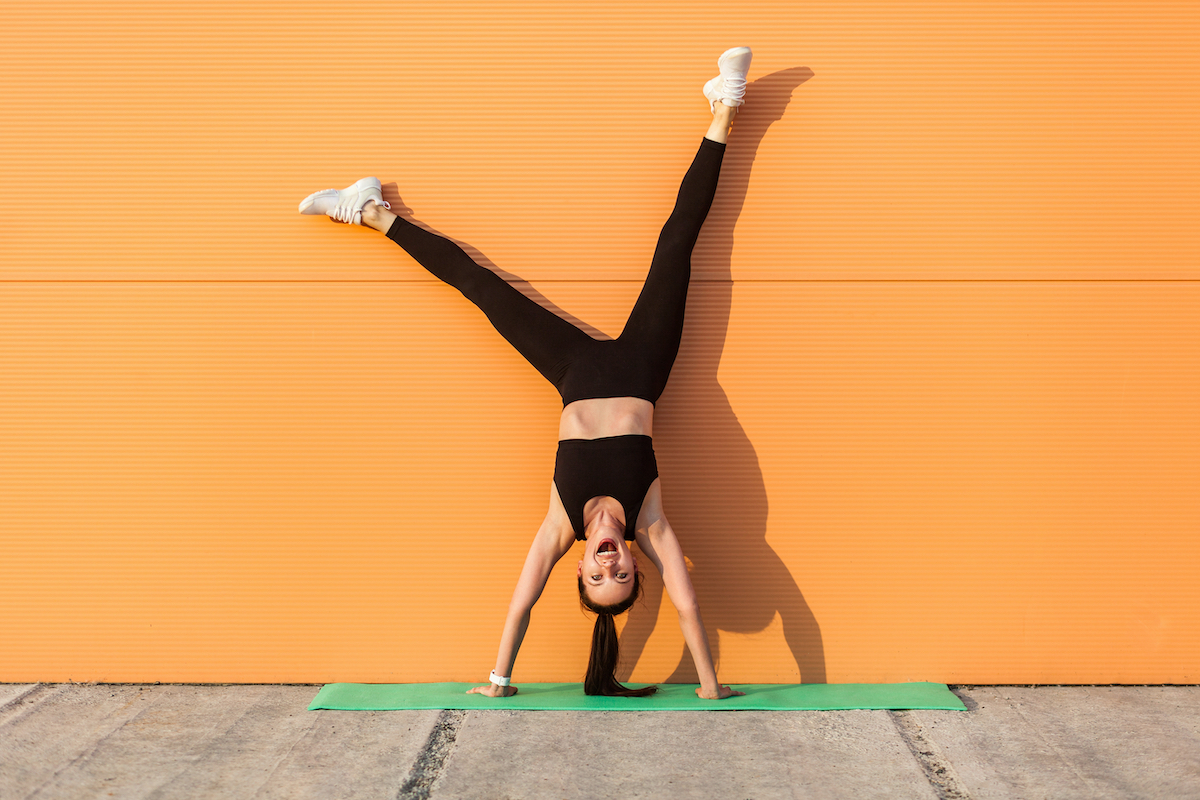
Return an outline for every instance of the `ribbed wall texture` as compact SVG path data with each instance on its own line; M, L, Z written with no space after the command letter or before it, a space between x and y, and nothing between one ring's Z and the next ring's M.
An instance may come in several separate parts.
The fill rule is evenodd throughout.
M525 549L546 508L557 427L558 398L469 304L377 234L294 213L305 194L378 174L388 197L600 336L620 332L682 175L710 118L700 91L722 49L745 42L756 50L748 103L736 122L716 203L697 249L686 341L654 423L667 511L685 547L724 681L1196 682L1200 527L1200 5L1150 2L616 3L248 2L11 3L0 14L0 179L7 195L0 249L0 680L327 681L475 680L486 676ZM572 598L575 554L569 554L546 587L516 669L517 682L581 678L591 627ZM625 676L647 681L695 677L660 581L624 625Z

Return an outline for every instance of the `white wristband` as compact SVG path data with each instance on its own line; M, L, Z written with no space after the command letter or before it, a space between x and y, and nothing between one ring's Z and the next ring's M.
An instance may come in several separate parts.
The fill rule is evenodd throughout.
M501 687L507 687L510 685L511 677L505 677L497 676L493 669L490 674L489 679L491 683Z

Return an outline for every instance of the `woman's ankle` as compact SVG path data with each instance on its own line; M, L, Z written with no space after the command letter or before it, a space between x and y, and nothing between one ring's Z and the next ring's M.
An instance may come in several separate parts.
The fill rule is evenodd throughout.
M724 144L728 138L737 109L719 102L715 104L713 119L705 138Z
M373 201L369 201L363 208L361 214L361 222L364 227L369 227L386 234L397 216L383 206Z

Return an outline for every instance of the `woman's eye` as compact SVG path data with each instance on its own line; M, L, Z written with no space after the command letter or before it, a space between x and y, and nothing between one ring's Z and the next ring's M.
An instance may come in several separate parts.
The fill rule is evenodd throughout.
M598 575L594 575L593 574L592 579L596 581L600 581L602 576Z
M618 573L617 577L620 579L623 579L627 577L627 573Z

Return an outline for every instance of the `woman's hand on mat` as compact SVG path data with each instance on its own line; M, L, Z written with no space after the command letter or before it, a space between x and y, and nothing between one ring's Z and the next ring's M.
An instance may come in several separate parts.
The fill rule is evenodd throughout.
M504 687L489 683L488 685L471 688L467 693L476 693L491 697L507 697L515 695L518 691L517 687L512 685Z
M715 691L706 689L702 687L698 687L695 691L698 697L702 699L715 700L725 699L732 696L742 696L746 693L740 691L732 690L729 686L719 685Z

